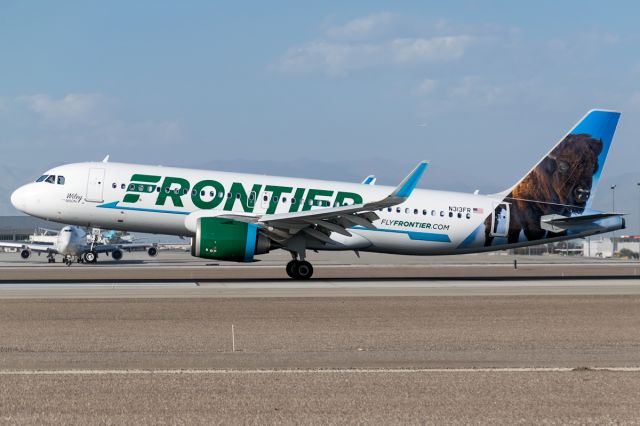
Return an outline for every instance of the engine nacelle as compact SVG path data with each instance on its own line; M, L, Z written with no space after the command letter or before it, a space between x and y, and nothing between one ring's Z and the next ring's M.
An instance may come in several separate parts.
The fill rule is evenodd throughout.
M271 247L271 241L259 231L259 227L255 224L215 217L202 217L197 220L196 234L192 240L191 249L192 256L212 259L245 262L253 262L254 255L268 253Z

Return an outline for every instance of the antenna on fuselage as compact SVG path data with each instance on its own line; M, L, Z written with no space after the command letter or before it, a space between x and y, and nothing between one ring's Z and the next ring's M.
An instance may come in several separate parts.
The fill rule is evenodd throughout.
M107 163L109 161L110 155L106 155L104 159L102 161L103 163Z

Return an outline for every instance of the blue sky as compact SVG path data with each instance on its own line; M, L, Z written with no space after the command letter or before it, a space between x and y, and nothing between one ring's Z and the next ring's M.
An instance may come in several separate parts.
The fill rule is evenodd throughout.
M53 164L98 159L109 153L113 160L171 165L236 168L263 173L351 179L374 172L382 183L394 184L420 159L432 160L422 186L445 189L471 189L477 185L484 193L502 189L524 174L588 109L599 106L624 112L603 177L628 175L637 172L640 101L640 34L637 24L640 8L636 2L509 2L465 1L458 2L390 1L332 2L218 2L98 1L36 2L7 1L0 3L0 167L14 178L5 181L6 190L25 173L32 177Z

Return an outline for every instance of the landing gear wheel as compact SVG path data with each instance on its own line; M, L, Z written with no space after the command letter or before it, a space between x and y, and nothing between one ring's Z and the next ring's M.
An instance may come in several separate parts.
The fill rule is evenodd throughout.
M286 264L286 272L289 277L293 279L297 279L297 269L299 262L300 261L294 260L291 261Z
M295 273L296 277L294 278L303 280L310 279L313 274L313 268L311 264L309 262L305 261L299 261L297 266L295 269Z
M97 256L95 252L90 251L83 254L83 260L87 263L95 263L97 260Z
M55 261L55 258L52 257L48 257L48 263L55 263L56 259Z

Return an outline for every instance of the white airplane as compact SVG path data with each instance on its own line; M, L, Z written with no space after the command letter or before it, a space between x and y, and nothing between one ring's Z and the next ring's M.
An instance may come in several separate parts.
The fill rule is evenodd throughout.
M192 237L192 255L203 258L251 262L255 256L277 248L289 251L293 259L285 268L289 276L296 279L310 279L314 268L305 258L306 250L346 250L417 255L440 255L491 251L571 239L622 229L626 226L620 214L594 211L591 205L620 114L612 111L591 110L521 180L499 193L486 195L414 189L428 164L423 161L395 188L379 185L363 184L116 163L104 161L63 165L49 170L34 182L20 187L12 194L11 201L16 208L33 216L82 226L176 235ZM497 174L501 162L505 159L481 166Z
M85 231L79 227L73 226L65 226L60 231L54 244L34 243L18 243L0 242L0 247L15 248L20 250L20 257L26 260L30 257L32 252L42 253L46 253L49 263L55 263L55 255L62 255L64 263L69 266L75 261L87 263L96 263L98 258L99 253L111 254L111 256L114 260L118 260L122 259L124 250L128 251L137 250L147 250L148 254L153 257L157 255L157 248L152 244L139 244L135 243L113 244L98 244L90 242Z

